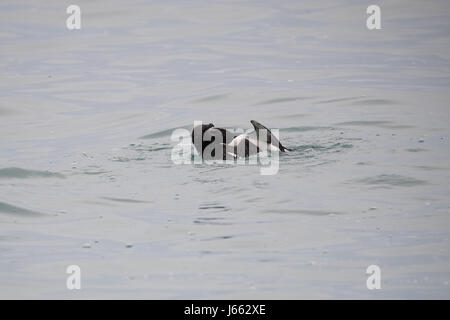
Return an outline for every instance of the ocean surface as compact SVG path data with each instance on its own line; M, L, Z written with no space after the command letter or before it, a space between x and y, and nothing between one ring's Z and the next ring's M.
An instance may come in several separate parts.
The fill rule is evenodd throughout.
M334 1L76 1L81 9L81 30L66 29L67 9L71 1L18 1L1 1L0 7L0 298L50 298L255 299L450 298L450 3L446 0L376 1L381 9L382 30L368 30L366 9L373 1L352 0ZM252 119L279 131L281 143L294 151L280 155L276 175L262 175L260 165L174 164L172 133L177 128L191 129L195 120L222 127L250 129ZM77 264L81 270L81 290L68 290L66 267ZM376 264L381 269L381 289L368 290L366 268Z

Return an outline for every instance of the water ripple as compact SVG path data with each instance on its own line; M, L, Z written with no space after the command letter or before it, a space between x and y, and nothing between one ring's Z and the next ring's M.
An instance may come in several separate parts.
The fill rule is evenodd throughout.
M382 175L373 176L355 180L355 182L362 184L373 186L384 187L409 187L428 184L426 181L410 177L394 174L380 174Z
M10 214L13 215L28 216L32 217L33 216L38 216L43 215L42 213L30 210L9 204L4 202L0 202L0 213Z
M65 178L65 176L59 173L58 173L47 171L29 170L15 167L11 167L9 168L4 168L0 169L0 179L15 179L38 178Z

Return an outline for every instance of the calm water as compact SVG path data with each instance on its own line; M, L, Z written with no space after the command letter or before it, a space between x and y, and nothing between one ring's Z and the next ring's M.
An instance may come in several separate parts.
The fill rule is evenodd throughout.
M78 1L82 11L82 30L69 31L65 27L67 1L3 1L0 7L0 298L450 298L450 91L450 4L446 1L378 1L382 14L382 30L369 31L365 25L367 7L373 1L315 1L189 1L128 1ZM176 165L171 161L173 129L192 127L195 119L230 128L250 128L251 118L280 131L282 143L295 151L280 156L278 175L262 176L258 166ZM75 264L82 268L82 290L66 289L66 267ZM366 289L366 268L374 263L382 269L381 291Z

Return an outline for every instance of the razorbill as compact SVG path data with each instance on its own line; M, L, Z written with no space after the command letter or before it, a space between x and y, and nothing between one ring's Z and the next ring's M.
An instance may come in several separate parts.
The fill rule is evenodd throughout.
M225 129L215 127L213 123L199 125L193 128L191 135L192 142L198 152L204 159L227 160L250 156L262 152L281 152L292 151L284 147L270 130L255 120L250 120L254 128L254 132L237 134ZM216 157L216 149L219 153Z

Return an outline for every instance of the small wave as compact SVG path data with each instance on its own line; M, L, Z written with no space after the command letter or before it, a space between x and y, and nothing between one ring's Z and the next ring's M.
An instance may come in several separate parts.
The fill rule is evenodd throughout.
M266 213L287 214L294 214L307 215L320 216L324 216L342 214L341 212L322 210L302 209L268 209L263 211Z
M428 184L426 181L410 177L394 174L383 174L381 175L373 176L355 180L355 182L368 185L382 187L394 187L392 186L408 187Z
M301 100L306 100L311 98L309 97L287 97L285 98L276 98L259 102L254 105L258 105L275 104L280 103L291 102Z
M213 237L202 239L200 240L203 241L209 241L222 240L226 240L231 239L235 237L234 235L227 235L223 236L219 236Z
M211 203L204 203L199 205L199 209L201 210L205 210L219 212L225 212L231 210L228 206L220 204L220 203L213 202Z
M334 99L322 100L317 103L321 104L325 104L334 103L350 101L360 99L365 97L363 96L358 96L356 97L350 97L338 98Z
M30 170L14 167L9 167L11 168L6 168L0 169L0 179L16 179L39 178L65 178L65 176L59 173L58 173L47 171Z
M106 197L102 197L102 199L103 199L116 202L129 203L150 203L150 201L139 200L133 199L122 198Z
M203 213L202 216L198 217L194 220L194 223L198 224L221 225L230 225L231 223L226 221L226 216L222 215L232 209L227 206L217 202L206 202L200 204L198 208L199 212Z
M80 173L83 173L81 174L90 175L99 175L107 173L110 173L110 171L100 171L102 170L98 171L86 170Z
M0 202L0 213L10 214L12 215L31 216L38 216L43 215L42 213L23 208L9 204L4 202Z
M365 99L363 100L359 100L352 103L354 105L384 105L397 104L397 102L393 100L387 99Z
M335 143L328 145L322 145L314 144L306 145L294 146L290 146L289 148L294 151L324 151L338 149L342 148L346 149L353 148L353 145L348 143L343 143L337 142L339 143Z
M406 125L396 124L390 121L369 121L359 120L357 121L351 121L338 123L335 125L342 126L370 126L383 128L392 129L398 129L411 128L414 126Z
M449 170L450 168L445 167L431 166L421 165L417 165L419 166L412 166L415 168L427 171L437 171L441 170L446 171L444 170Z
M204 97L193 101L194 102L209 102L217 100L220 100L225 98L229 95L227 94L216 94L218 95L213 95Z
M152 139L159 138L163 137L170 136L175 130L183 128L184 129L188 129L192 127L191 125L187 125L183 126L171 128L153 133L141 137L138 139Z
M147 159L144 157L138 157L140 156L134 157L129 157L119 156L115 156L111 158L111 161L116 162L123 162L138 161L142 161Z
M170 146L152 146L154 147L150 147L145 151L152 152L164 150L168 150L173 148Z
M193 221L195 224L212 225L230 225L233 223L228 222L224 222L225 219L221 218L211 218L202 217L198 218Z

